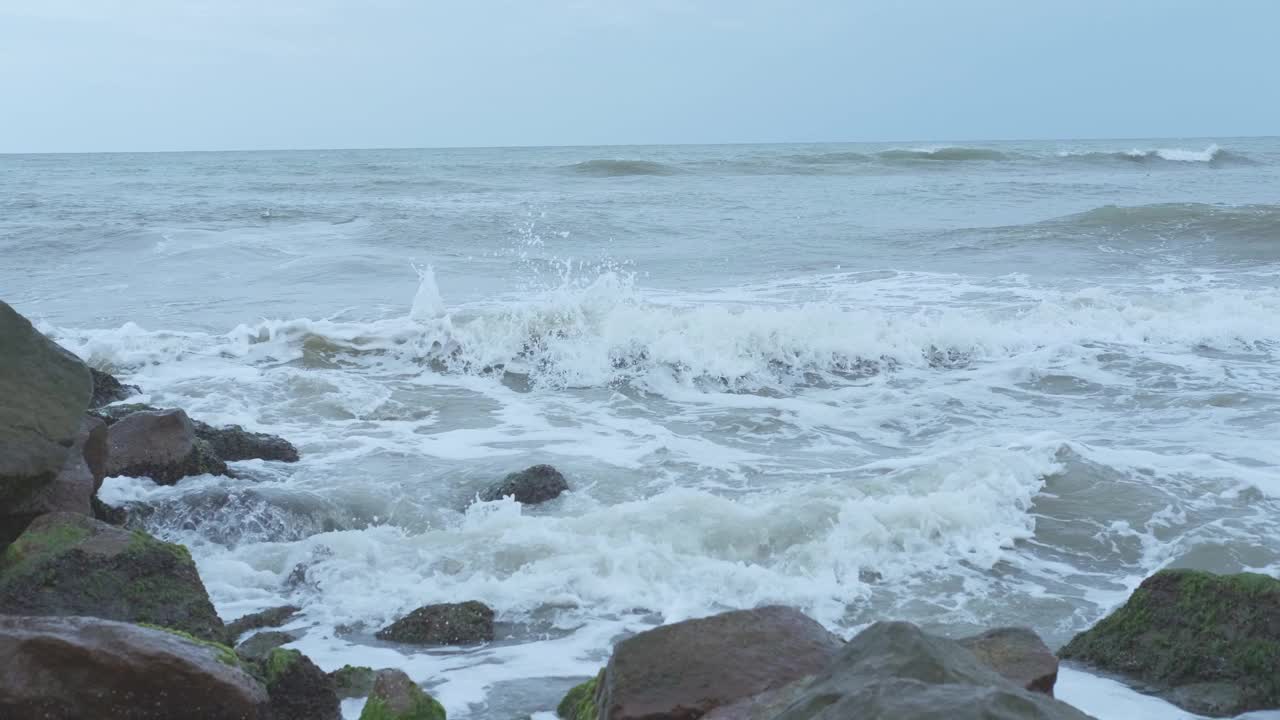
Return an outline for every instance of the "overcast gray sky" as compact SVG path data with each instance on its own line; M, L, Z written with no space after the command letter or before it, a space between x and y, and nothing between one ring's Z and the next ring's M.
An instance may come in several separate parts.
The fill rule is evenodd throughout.
M1280 0L414 0L0 0L0 152L900 140L1280 135Z

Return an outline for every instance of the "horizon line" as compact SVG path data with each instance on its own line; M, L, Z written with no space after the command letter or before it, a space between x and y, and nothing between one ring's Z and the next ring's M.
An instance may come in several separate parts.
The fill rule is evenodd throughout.
M166 154L219 153L326 152L422 151L476 150L539 150L597 148L709 147L788 145L879 145L895 143L954 143L973 144L1029 142L1068 142L1192 140L1222 141L1272 139L1280 135L1240 135L1224 136L1202 135L1166 135L1162 136L1101 136L1068 138L1034 137L994 139L928 139L784 141L637 143L577 144L399 146L395 145L352 147L303 147L131 150L33 151L0 151L0 156Z

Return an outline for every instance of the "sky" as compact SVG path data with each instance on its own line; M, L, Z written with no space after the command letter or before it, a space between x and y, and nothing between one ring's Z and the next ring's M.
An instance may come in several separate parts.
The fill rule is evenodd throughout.
M41 152L837 141L1217 137L1280 135L1280 41L1280 0L346 0L0 0L0 152Z

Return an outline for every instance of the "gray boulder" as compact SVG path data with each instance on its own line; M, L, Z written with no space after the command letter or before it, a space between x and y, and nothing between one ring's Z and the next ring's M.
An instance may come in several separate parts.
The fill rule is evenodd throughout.
M92 392L92 383L89 370L79 359L38 332L29 321L5 303L0 302L0 399L0 498L0 514L6 514L10 508L53 480L62 469L79 432L81 417L87 408Z
M489 641L494 638L494 611L476 600L460 603L440 604L421 607L376 633L376 638L387 641L421 645L465 645Z
M1088 715L1041 693L1029 691L996 673L956 641L927 634L908 622L880 622L856 636L821 673L794 689L784 709L771 715L772 720L906 720L1087 720Z
M569 488L567 481L556 468L544 464L534 466L519 472L509 474L500 482L484 490L479 496L482 501L495 501L507 496L513 496L516 501L527 505L538 504L554 499Z
M16 539L37 516L52 512L69 512L87 515L93 515L95 494L101 485L105 470L107 446L106 424L94 417L85 414L81 419L79 431L59 473L49 482L8 508L8 512L0 516L0 544L6 544Z
M1052 697L1058 673L1059 660L1035 632L1026 628L997 628L979 635L959 640L960 644L973 653L983 663L1007 679L1029 690L1043 693Z
M221 459L228 462L255 459L290 463L298 461L300 457L296 447L286 440L270 434L249 432L237 425L214 427L202 422L194 421L196 436L208 443Z
M266 693L260 684L242 669L228 648L196 641L162 630L93 618L0 616L0 718L118 718L124 720L171 720L175 718L199 718L211 720L269 720Z
M184 546L161 542L141 532L114 527L77 513L53 513L39 516L0 558L0 613L19 615L75 615L156 625L186 632L205 641L223 642L225 635L223 623L215 612L189 553Z
M109 447L107 473L112 476L148 477L160 484L173 484L183 477L205 474L226 475L227 467L207 443L196 437L193 423L183 410L134 412L110 426L108 438Z
M772 606L749 610L735 611L655 628L619 642L594 692L600 720L687 720L698 717L715 708L775 690L804 677L821 672L843 648L842 640L796 609Z

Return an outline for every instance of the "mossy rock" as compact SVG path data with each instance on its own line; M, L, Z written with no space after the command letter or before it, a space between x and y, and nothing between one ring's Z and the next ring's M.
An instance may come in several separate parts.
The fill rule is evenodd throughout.
M599 684L603 679L604 672L603 668L597 676L571 689L557 707L557 714L564 720L596 720L598 713L596 698Z
M341 720L340 701L336 693L332 679L298 650L275 648L258 665L258 675L265 685L268 694L272 720Z
M146 623L136 623L140 626L162 631L176 636L188 641L213 650L216 658L222 664L237 668L241 667L241 662L235 651L229 646L221 643L200 639L186 632L172 628L159 626Z
M376 679L376 673L372 668L364 666L353 666L348 664L328 674L334 683L337 692L340 698L352 698L367 697L371 692Z
M0 558L0 614L57 616L76 615L145 624L181 631L202 640L220 643L225 640L224 626L212 605L187 548L159 541L144 533L115 527L82 515L70 513L53 513L37 518Z
M1124 605L1087 631L1079 634L1059 652L1059 656L1130 678L1190 712L1216 716L1230 716L1254 710L1280 707L1280 579L1252 573L1221 575L1191 570L1165 570L1147 578Z
M446 714L442 705L423 690L404 673L397 670L378 671L372 692L361 713L360 720L445 720Z
M466 602L430 605L418 608L375 634L378 639L394 642L423 645L466 645L494 640L494 611L479 601Z

